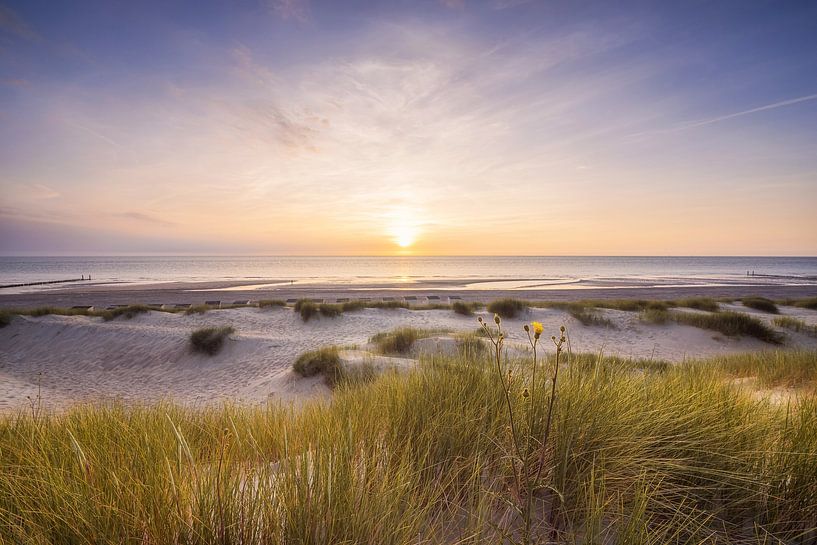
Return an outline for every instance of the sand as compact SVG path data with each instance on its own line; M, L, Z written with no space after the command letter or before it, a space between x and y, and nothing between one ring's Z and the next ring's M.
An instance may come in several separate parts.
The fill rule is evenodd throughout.
M0 308L55 306L93 305L102 308L114 304L133 304L176 303L199 304L209 300L228 302L243 300L318 298L333 300L337 298L374 298L415 296L421 304L429 296L434 296L445 302L452 294L466 300L487 301L504 297L512 297L529 300L572 301L583 299L673 299L698 296L716 298L752 296L762 296L774 299L800 298L817 296L817 286L811 281L797 285L770 284L764 281L717 285L653 285L648 282L636 288L628 284L599 283L584 285L552 286L548 289L468 289L464 280L444 280L407 283L396 282L360 284L295 282L291 284L274 279L249 281L224 281L174 282L147 284L125 283L115 284L105 283L50 287L45 289L0 290ZM478 279L470 279L471 284L479 284ZM503 283L491 282L495 287Z
M300 353L325 345L342 345L349 348L341 354L351 364L369 361L380 367L410 368L420 353L451 353L457 349L451 334L420 341L409 358L383 358L370 355L367 341L373 334L402 326L469 332L477 329L476 317L460 316L448 310L365 309L333 318L318 318L304 324L291 308L213 310L199 316L156 312L105 322L100 318L77 316L14 317L10 325L0 330L0 412L26 409L39 394L46 408L63 408L79 402L118 399L132 404L167 399L192 406L229 401L260 404L269 400L292 402L332 395L320 378L301 379L290 368ZM523 340L522 324L532 320L542 321L547 335L566 324L574 351L591 351L640 358L659 358L679 362L691 358L776 348L752 338L726 338L711 331L676 324L652 325L640 322L636 313L607 310L601 312L617 327L584 326L564 312L553 309L531 309L517 319L504 321L512 343ZM194 354L188 345L190 333L199 327L231 324L237 331L217 356ZM817 348L817 339L788 331L787 348ZM781 312L817 325L817 312L785 306ZM752 314L768 322L775 317L736 305L725 305Z

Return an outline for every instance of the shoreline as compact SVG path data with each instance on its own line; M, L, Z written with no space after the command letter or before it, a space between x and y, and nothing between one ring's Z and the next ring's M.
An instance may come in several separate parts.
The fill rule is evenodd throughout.
M224 303L240 300L322 298L328 302L340 299L370 298L374 299L415 297L421 300L430 296L437 301L448 301L451 296L467 301L486 301L509 297L534 301L551 301L568 302L590 299L673 299L686 297L737 298L749 296L760 296L772 299L793 299L817 296L817 284L789 285L761 283L747 284L726 283L715 285L692 284L688 285L585 285L578 287L572 283L570 289L560 285L544 287L482 289L468 288L462 280L442 280L411 284L401 282L356 284L316 283L297 283L287 284L288 280L274 279L262 280L182 282L168 282L147 284L105 283L18 293L0 293L0 308L28 308L42 306L70 307L79 305L101 307L126 304L203 304L207 301L220 300ZM487 280L469 279L467 284L472 285ZM517 279L498 280L498 282L521 281Z

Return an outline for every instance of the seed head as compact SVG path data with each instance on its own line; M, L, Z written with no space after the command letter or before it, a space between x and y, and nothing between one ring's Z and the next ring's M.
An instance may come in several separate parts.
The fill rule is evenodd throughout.
M501 322L500 316L497 314L494 315L494 320L497 325L499 325Z
M560 332L564 333L565 331L565 326L563 325L561 326L560 327Z
M529 332L530 330L530 326L529 328L528 324L525 324L523 327L523 328L525 332Z
M525 388L523 391L522 396L527 399L530 395L528 388Z

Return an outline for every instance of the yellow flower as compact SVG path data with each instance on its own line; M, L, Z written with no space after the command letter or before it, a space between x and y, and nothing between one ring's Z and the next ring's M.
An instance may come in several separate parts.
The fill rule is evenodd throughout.
M535 321L531 323L531 325L535 334L540 335L543 331L543 327L542 323Z

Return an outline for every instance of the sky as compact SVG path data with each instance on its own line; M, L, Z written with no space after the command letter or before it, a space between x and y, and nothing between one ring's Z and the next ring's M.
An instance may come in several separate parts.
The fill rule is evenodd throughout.
M528 255L817 255L817 2L757 1L405 0L389 2L281 0L116 1L0 0L0 254Z

